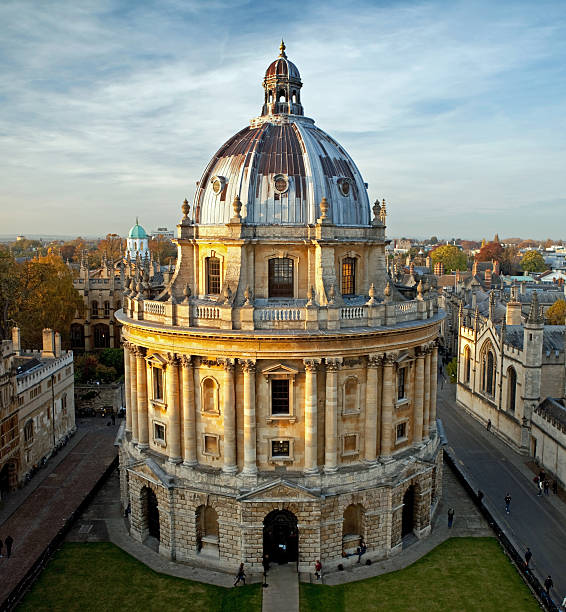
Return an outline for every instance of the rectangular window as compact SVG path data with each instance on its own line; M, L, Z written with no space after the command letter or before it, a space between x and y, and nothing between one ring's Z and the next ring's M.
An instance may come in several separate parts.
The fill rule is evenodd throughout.
M354 433L354 435L345 435L344 440L344 454L354 454L357 450L357 437Z
M343 296L355 295L355 274L356 262L355 258L348 257L343 260L342 265L341 292Z
M154 423L154 440L162 442L165 442L165 426L161 424L157 423Z
M204 445L203 454L213 456L219 456L218 437L214 435L208 435L204 434Z
M406 438L406 422L405 422L398 424L396 428L396 439L399 440Z
M293 287L293 276L294 272L293 268L294 264L293 260L289 258L274 258L269 260L268 271L268 289L270 298L292 298L294 290Z
M398 384L397 389L397 399L400 400L404 399L406 396L405 381L406 383L406 368L401 368L398 370L397 379Z
M273 379L271 382L271 398L272 400L271 411L273 415L289 415L289 380Z
M272 445L271 454L273 458L280 457L290 457L290 440L272 440L271 445Z
M161 368L156 367L152 367L153 379L153 399L158 400L163 400L163 372Z
M220 260L215 257L208 257L206 260L206 290L207 294L217 295L220 294Z

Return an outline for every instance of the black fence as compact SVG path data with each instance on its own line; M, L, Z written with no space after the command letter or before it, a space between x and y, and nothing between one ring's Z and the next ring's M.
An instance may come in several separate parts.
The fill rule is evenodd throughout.
M498 521L482 501L483 495L479 496L477 491L471 485L466 475L461 469L451 451L444 447L444 457L446 462L452 470L475 504L478 509L495 533L504 551L517 568L523 579L528 585L534 593L544 609L550 612L559 612L559 608L547 594L545 589L538 579L526 565L524 558L509 539L500 525Z
M118 466L118 456L114 459L96 483L77 508L67 519L64 525L57 533L32 566L0 606L0 612L9 611L14 610L27 591L39 577L53 555L61 545L67 534L75 521L81 514L92 500L95 495L106 481L110 475Z

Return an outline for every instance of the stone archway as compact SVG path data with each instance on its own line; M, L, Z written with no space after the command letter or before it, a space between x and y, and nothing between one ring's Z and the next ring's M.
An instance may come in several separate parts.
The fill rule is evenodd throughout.
M415 486L411 484L406 491L403 497L402 519L401 534L402 538L413 533L415 522L414 518L415 514Z
M160 524L158 504L156 495L154 491L148 487L143 487L142 492L142 507L143 515L147 528L148 535L155 538L156 540L160 541Z
M268 555L271 562L282 564L298 561L299 543L299 534L296 515L288 510L277 509L269 513L265 518L263 522L263 555Z

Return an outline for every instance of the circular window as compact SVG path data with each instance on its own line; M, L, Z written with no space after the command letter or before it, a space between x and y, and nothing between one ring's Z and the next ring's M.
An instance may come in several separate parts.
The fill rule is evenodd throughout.
M284 193L288 188L288 178L284 175L279 174L274 177L274 183L276 191L280 193Z
M224 177L218 176L216 176L211 179L212 187L214 194L217 195L222 191L223 187L224 187L225 181Z
M345 197L349 195L351 190L351 185L349 180L344 178L343 178L338 181L338 182L340 193Z

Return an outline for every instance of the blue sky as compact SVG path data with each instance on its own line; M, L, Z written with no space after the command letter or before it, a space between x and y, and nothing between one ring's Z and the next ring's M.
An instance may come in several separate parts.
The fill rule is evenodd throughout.
M212 155L224 141L261 112L263 72L278 53L279 40L284 36L289 58L299 67L303 82L302 99L306 114L348 149L369 185L370 196L388 199L388 235L462 237L522 236L566 238L566 2L533 2L248 2L241 0L130 2L95 0L35 2L3 0L0 4L0 233L95 235L126 233L137 215L147 230L179 222L181 200L193 197L195 184Z

